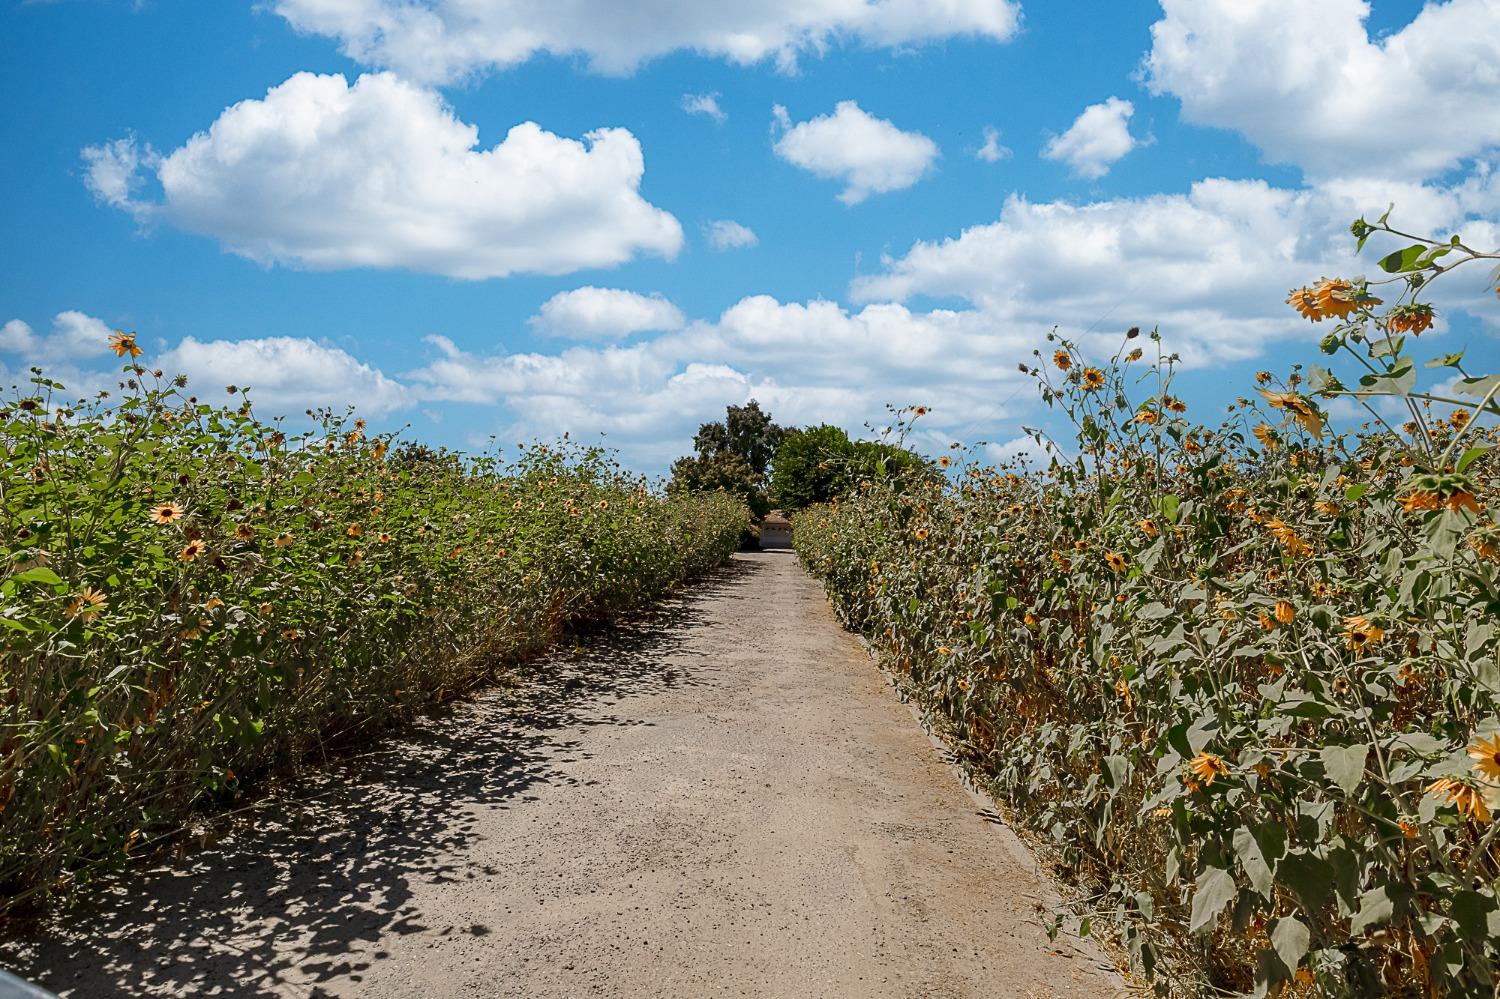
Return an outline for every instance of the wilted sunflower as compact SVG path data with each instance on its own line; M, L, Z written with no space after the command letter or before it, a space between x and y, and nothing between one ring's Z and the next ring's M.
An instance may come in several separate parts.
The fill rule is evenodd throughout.
M1180 414L1186 412L1187 408L1186 404L1178 399L1169 397L1164 400L1166 406L1170 411Z
M206 549L206 545L200 540L194 540L187 543L179 553L178 558L179 562L188 563L195 561Z
M1442 504L1442 500L1438 493L1428 490L1417 490L1406 494L1398 499L1406 513L1411 513L1440 510Z
M1281 543L1288 554L1293 556L1297 556L1310 553L1311 549L1300 537L1295 530L1278 518L1268 521L1266 525L1268 531Z
M1160 531L1151 519L1143 519L1138 522L1138 526L1141 531L1149 537L1156 537Z
M1357 288L1347 281L1340 279L1325 279L1314 289L1319 317L1343 318L1362 307L1371 307L1382 304L1382 300L1374 297L1364 288Z
M1255 376L1257 382L1262 385L1268 385L1272 380L1272 374L1268 371L1258 371Z
M1461 815L1476 822L1490 822L1491 816L1483 792L1459 779L1446 777L1434 781L1426 788L1427 792L1454 805Z
M1478 739L1468 747L1467 753L1474 761L1473 770L1483 778L1493 781L1500 781L1500 733L1496 733L1485 739Z
M75 596L71 598L66 607L66 613L71 618L81 618L86 621L91 621L99 616L107 607L107 599L103 593L90 587L84 587Z
M1274 609L1274 613L1276 620L1283 624L1289 624L1295 619L1296 613L1294 606L1290 602L1283 600L1278 600L1275 605Z
M1321 436L1324 424L1322 416L1308 400L1294 393L1279 393L1261 389L1260 393L1273 408L1285 410L1293 414L1294 418L1310 433Z
M349 525L346 531L346 535L352 538L356 538L362 536L362 526L358 523L354 523Z
M174 501L170 501L153 507L150 516L151 522L161 525L166 525L174 522L184 516L185 510L182 505Z
M294 538L291 532L283 532L274 539L273 544L275 548L286 548L291 546L294 542Z
M1213 754L1204 752L1199 754L1189 761L1188 766L1191 773L1206 785L1211 785L1217 777L1226 776L1230 773L1230 768L1221 758Z
M1144 355L1143 350L1139 348L1135 348L1126 357L1127 362L1135 362L1141 360Z
M1348 648L1354 651L1363 651L1381 642L1385 635L1384 629L1378 625L1373 623L1364 614L1344 618L1344 637Z
M1082 383L1085 389L1092 391L1101 388L1105 383L1105 377L1102 371L1096 368L1088 367L1084 369L1082 377Z
M239 523L236 527L235 532L235 536L238 540L245 541L252 540L255 536L255 531L253 527L247 523Z
M1416 336L1432 327L1435 316L1431 305L1414 303L1395 307L1387 317L1387 326L1390 332L1397 334L1409 333Z
M951 655L953 650L947 646L939 646L937 650L938 654L945 656Z

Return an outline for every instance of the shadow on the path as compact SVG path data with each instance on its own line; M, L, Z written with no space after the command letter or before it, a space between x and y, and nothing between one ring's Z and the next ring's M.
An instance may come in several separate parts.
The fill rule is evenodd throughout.
M257 996L325 994L317 983L358 982L367 966L350 952L384 954L370 947L388 935L423 931L411 901L415 884L457 882L497 873L463 863L481 808L509 808L546 786L574 785L566 764L585 757L572 733L584 727L651 724L611 709L622 699L696 684L716 667L692 648L691 631L714 626L701 609L704 598L731 594L767 565L755 556L737 559L641 617L525 668L521 681L420 721L407 732L305 774L294 787L264 798L218 842L148 871L126 871L91 890L71 909L0 945L0 964L55 991L82 998L160 994ZM454 932L487 933L477 924Z

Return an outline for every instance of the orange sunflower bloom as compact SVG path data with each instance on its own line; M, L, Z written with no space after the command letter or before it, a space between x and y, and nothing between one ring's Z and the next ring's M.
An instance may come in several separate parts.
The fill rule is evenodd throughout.
M1343 634L1348 648L1354 651L1364 651L1381 642L1385 636L1385 629L1373 623L1364 615L1345 617Z
M1107 552L1104 557L1107 565L1111 571L1118 574L1125 572L1127 568L1127 564L1126 560L1122 554L1117 552Z
M1296 611L1294 607L1290 602L1284 600L1280 600L1275 603L1274 613L1276 620L1283 624L1289 624L1295 619Z
M116 330L109 338L109 347L120 357L129 356L133 358L140 356L143 352L136 342L136 334L132 332L128 333Z
M80 618L86 621L92 621L104 612L107 607L107 599L103 593L90 587L84 587L67 603L66 612L70 618Z
M1067 371L1071 366L1072 362L1068 353L1062 350L1057 350L1053 356L1054 363L1060 370Z
M1199 754L1189 761L1188 768L1193 775L1205 785L1211 785L1217 777L1226 776L1231 772L1229 766L1218 756L1206 752Z
M1478 739L1467 748L1468 755L1474 760L1473 769L1482 778L1492 781L1500 781L1500 732L1485 739Z
M1452 778L1441 778L1432 782L1426 789L1429 794L1453 804L1460 814L1474 822L1490 822L1491 814L1482 791L1458 779Z
M206 549L205 544L200 540L193 540L183 547L178 556L178 560L183 563L190 563L196 560Z
M179 503L173 501L154 506L150 515L151 522L161 525L166 525L174 522L182 517L186 509Z
M1323 318L1319 310L1317 297L1311 289L1304 287L1292 291L1286 302L1294 307L1298 313L1305 318L1317 322Z
M1088 390L1092 391L1101 388L1105 383L1105 377L1102 371L1096 368L1090 367L1084 369L1082 380L1084 387Z

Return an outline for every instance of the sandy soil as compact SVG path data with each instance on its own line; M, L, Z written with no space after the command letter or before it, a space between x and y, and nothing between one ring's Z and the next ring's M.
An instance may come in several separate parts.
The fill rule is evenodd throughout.
M262 802L254 821L181 861L129 875L25 940L0 944L0 962L67 996L768 996L1119 996L1124 985L1087 942L1047 939L1037 914L1053 890L1008 828L968 793L852 637L838 629L817 586L786 552L747 555L657 613L584 649L551 659L518 689L496 690L371 751L320 770L295 790Z

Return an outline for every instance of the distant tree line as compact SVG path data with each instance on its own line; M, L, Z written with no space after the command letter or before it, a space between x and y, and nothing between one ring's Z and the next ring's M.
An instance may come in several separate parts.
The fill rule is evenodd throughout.
M758 520L774 508L793 510L828 501L857 489L862 480L923 477L939 474L934 466L913 451L886 442L851 439L843 429L826 424L803 428L787 428L777 425L754 399L744 406L728 406L724 421L702 424L694 438L694 452L674 462L668 491L692 492L721 490L741 496Z

